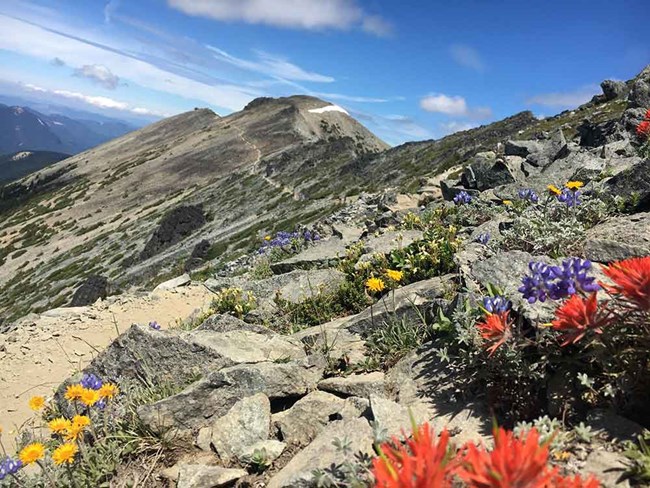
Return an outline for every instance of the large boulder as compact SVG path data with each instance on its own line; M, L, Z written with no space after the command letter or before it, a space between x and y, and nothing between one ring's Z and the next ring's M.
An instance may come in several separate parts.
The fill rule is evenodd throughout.
M614 80L604 80L600 85L603 92L604 98L605 101L609 101L625 96L628 92L628 88L626 83L622 81Z
M109 286L108 279L102 276L95 275L89 277L77 288L69 305L71 307L79 307L91 305L99 299L105 299L108 295L108 290Z
M623 198L630 204L635 211L645 211L650 210L650 159L646 159L637 163L608 180L605 184L605 188L611 195Z
M318 389L333 393L340 396L350 396L368 398L372 395L386 396L386 390L384 372L372 372L368 373L354 374L348 376L327 378L319 382Z
M324 239L319 241L314 245L299 253L284 260L271 264L271 268L274 273L279 274L286 273L293 270L300 269L324 268L336 265L345 254L347 246L351 243L334 235L328 239Z
M144 260L156 255L164 250L186 238L205 224L206 220L203 210L200 206L181 206L172 210L164 216L140 255L140 259Z
M585 255L589 260L605 263L635 257L641 257L650 255L650 213L640 213L634 215L615 217L587 231L585 243Z
M481 191L516 182L516 180L511 170L503 160L498 160L494 162L481 160L481 161L470 163L464 170L461 177L461 182L466 189L475 189Z

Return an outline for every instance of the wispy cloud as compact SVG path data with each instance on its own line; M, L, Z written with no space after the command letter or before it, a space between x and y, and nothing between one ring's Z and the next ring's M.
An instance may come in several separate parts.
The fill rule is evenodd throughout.
M541 94L529 98L525 101L529 105L537 105L557 109L565 109L574 108L589 101L595 95L601 91L597 85L588 85L578 89L566 92L556 92Z
M74 76L85 78L107 89L112 90L116 89L119 83L119 77L114 74L106 66L93 64L94 65L85 65L74 70Z
M483 72L486 68L485 64L477 50L469 46L461 44L455 44L450 47L449 52L454 61L460 65L478 72Z
M451 121L451 122L439 124L443 135L448 135L456 132L468 130L473 128L478 127L479 124L474 122L467 122Z
M369 14L361 8L356 0L190 0L168 0L168 5L188 15L205 17L221 21L237 21L252 24L263 24L283 28L289 28L310 30L343 29L359 28L366 32L381 36L390 34L392 29L389 23L379 16Z
M425 97L420 100L420 107L427 112L439 113L451 116L462 117L466 117L476 119L481 119L490 117L492 113L491 109L487 107L477 107L473 108L469 107L465 99L460 96L450 96L443 94L432 94Z

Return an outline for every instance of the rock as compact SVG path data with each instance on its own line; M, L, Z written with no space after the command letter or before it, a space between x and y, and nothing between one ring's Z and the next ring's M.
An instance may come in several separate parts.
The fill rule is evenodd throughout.
M206 240L203 240L198 243L194 247L190 256L186 261L184 267L184 271L188 272L203 265L208 257L211 246L210 242Z
M272 330L257 324L253 324L245 322L229 314L214 314L207 318L195 331L229 332L232 331L247 331L259 334L271 335L275 334Z
M366 359L366 341L359 335L349 331L343 326L349 319L349 317L345 317L323 324L307 328L291 335L291 337L300 340L308 350L313 351L315 350L320 351L327 356L330 361L335 361L342 360L347 364L353 365L363 363Z
M465 191L472 196L478 196L479 194L478 190L467 189L460 185L460 180L444 180L440 182L440 187L442 195L444 200L448 201L452 201L454 197L462 191Z
M412 430L413 421L418 425L429 420L428 417L427 407L423 404L417 404L407 407L395 402L376 395L370 395L370 406L374 420L380 430L384 439L392 438L394 436L403 437L403 434L409 434Z
M167 290L171 290L183 286L187 285L192 282L189 274L184 274L170 280L164 282L160 284L154 288L154 292Z
M266 363L242 364L211 373L205 378L191 385L180 393L151 404L144 405L138 409L138 415L145 424L157 431L175 430L181 434L189 430L204 427L211 423L210 418L224 416L236 402L255 393L263 393L272 400L303 396L315 389L322 375L323 368L294 362L286 363Z
M304 446L310 443L342 410L344 405L344 400L334 395L321 391L314 391L296 402L290 409L272 415L272 422L275 428L279 430L283 441L296 445Z
M247 475L247 471L240 469L229 469L217 466L212 466L192 464L184 464L180 466L177 488L216 488L230 485L237 480Z
M328 239L324 239L312 246L294 256L282 261L271 264L271 268L274 273L279 274L286 273L293 270L300 269L322 268L335 266L345 254L346 248L349 243L337 237L333 236Z
M371 418L370 403L369 399L358 397L349 397L344 400L344 404L340 414L341 419L345 420L357 418L363 416L367 418Z
M624 478L626 467L626 457L619 453L610 452L602 449L598 449L589 453L584 466L581 470L580 474L584 477L587 475L595 475L604 488L629 488L629 481Z
M647 80L637 79L633 84L630 92L629 99L629 106L632 107L646 108L650 106L650 84Z
M586 119L576 128L580 137L580 146L587 147L598 147L614 141L626 139L626 135L618 120L609 120L602 122L595 122L590 119Z
M375 304L357 315L350 317L344 325L346 329L363 337L367 337L376 327L380 327L389 320L397 321L402 320L422 321L422 317L433 317L440 307L446 308L449 304L445 297L449 290L453 288L455 276L450 274L440 277L436 277L407 285L387 294Z
M623 96L627 94L628 90L626 83L622 81L610 80L604 80L600 85L604 96L606 101L610 101Z
M250 447L259 442L268 440L271 418L270 402L266 394L260 393L240 400L222 417L218 419L207 428L211 429L211 443L223 463L229 464L235 459L240 459L243 454L248 452Z
M333 293L345 280L345 274L335 269L316 269L318 270L303 271L296 273L288 273L296 278L285 284L277 290L277 296L284 300L293 303L298 303L322 293Z
M108 295L108 288L109 286L107 278L102 276L94 275L89 277L77 288L69 305L71 307L80 307L94 304L99 299L105 299Z
M343 377L333 377L322 380L318 385L319 389L340 395L349 396L363 397L367 398L371 395L385 395L384 372L370 372L372 373L354 374Z
M375 236L370 237L363 242L366 252L369 256L376 253L387 254L394 250L406 247L416 241L421 240L423 236L423 232L418 230L404 230L400 231L391 231Z
M641 257L650 255L650 213L639 213L634 215L614 217L607 221L592 228L587 231L585 242L585 257L593 261L604 263L635 257Z
M172 210L164 216L140 255L140 260L145 260L158 254L163 250L179 242L187 237L206 223L206 220L202 208L198 206L181 206Z
M360 452L372 456L373 432L366 419L360 418L351 420L333 422L306 447L293 457L286 466L271 478L268 484L268 488L282 488L295 487L308 482L313 478L313 471L317 469L325 469L349 460L344 453L337 449L332 443L336 440L348 440L350 451L354 453Z
M605 184L605 188L612 196L619 196L625 199L632 204L633 209L637 211L646 211L650 210L650 159L646 159L635 164L627 170L621 172L610 179ZM634 202L630 202L630 198L633 194L637 197Z
M495 162L482 161L478 162L474 162L467 166L464 170L461 177L461 182L466 189L475 189L481 191L507 184L514 183L516 180L510 169L505 162L499 160Z
M267 465L269 465L275 461L284 451L286 447L286 443L272 439L268 439L270 440L259 441L244 449L239 456L240 461L246 464L253 464L260 461Z
M638 437L644 433L644 428L640 425L613 412L605 410L598 409L590 411L587 415L587 419L586 423L594 429L594 430L604 432L610 440L627 441L625 440L636 441Z
M509 140L505 142L504 153L505 156L519 156L525 158L530 154L542 152L542 143L538 141L524 140Z

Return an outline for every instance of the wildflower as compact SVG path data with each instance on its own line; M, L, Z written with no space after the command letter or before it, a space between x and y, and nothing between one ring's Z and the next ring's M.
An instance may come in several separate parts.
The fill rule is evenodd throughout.
M372 277L367 280L365 284L367 289L371 292L375 293L379 293L385 289L385 283L379 278Z
M470 194L469 194L465 191L460 191L453 199L453 201L456 205L469 204L472 200L472 198Z
M569 207L574 207L579 205L582 203L579 197L581 196L581 192L577 190L573 190L566 188L557 196L557 201L564 203Z
M492 344L486 349L491 357L499 347L510 337L511 331L509 320L509 311L491 314L484 321L476 325L482 338Z
M80 426L85 428L86 427L90 425L91 421L89 417L85 415L75 415L72 420L72 424L75 425Z
M102 387L102 382L100 378L93 374L84 374L80 383L83 388L94 390L98 390Z
M79 449L76 443L66 442L54 450L52 454L52 458L53 462L57 465L68 464L72 464Z
M479 243L485 245L489 242L490 238L491 237L489 233L485 232L487 233L482 233L477 236L475 240Z
M70 427L67 430L64 437L66 441L75 441L79 439L82 435L85 429L90 423L90 418L86 416L80 415L76 415L72 420Z
M524 276L522 279L522 285L518 290L529 303L534 303L537 301L544 302L548 297L548 283L553 279L553 275L551 267L541 262L535 262L531 261L529 264L529 268L532 274Z
M13 459L7 456L4 460L0 461L0 481L9 476L15 475L23 466L23 462L18 459Z
M645 120L638 124L636 131L637 135L641 138L648 138L650 135L650 120Z
M565 298L578 292L591 293L600 289L594 278L587 275L593 264L589 261L576 258L571 258L563 261L561 266L550 266L540 262L530 262L529 267L531 274L522 278L522 286L518 289L530 303L543 302L548 298L555 300Z
M100 398L105 399L112 399L117 395L118 391L118 389L116 385L111 383L105 383L99 390L99 394Z
M512 302L508 300L502 296L496 296L492 297L484 297L483 302L483 306L485 310L489 313L501 313L510 310L512 306Z
M45 398L41 396L35 396L31 398L30 399L28 403L28 404L31 410L35 411L39 411L40 410L44 407L45 403Z
M581 181L568 181L565 186L568 190L576 191L584 186L584 183Z
M34 463L38 461L44 457L45 451L45 446L41 443L33 443L28 445L19 452L19 457L23 465L29 465Z
M79 384L74 384L66 387L65 397L68 401L72 401L80 399L82 394L84 390L83 386Z
M471 486L483 488L499 488L514 487L541 488L553 485L548 484L554 473L547 469L548 453L548 446L539 444L539 434L535 428L531 429L525 437L517 438L513 433L502 428L494 429L494 447L491 453L470 443L466 446L466 451L461 462L461 466L457 473L458 477Z
M533 203L537 203L539 201L539 197L536 192L532 189L528 188L529 189L521 189L518 191L518 195L520 199L529 201Z
M603 272L616 284L613 286L602 285L611 293L621 295L628 301L640 309L646 311L650 311L650 256L639 258L632 258L616 262L609 266L603 266Z
M273 238L269 235L266 235L264 238L264 240L268 242L269 241Z
M510 200L503 200L502 202L504 205L509 206L513 205L513 202Z
M392 443L385 443L380 446L380 455L373 459L372 471L376 481L375 488L438 488L451 486L451 477L456 465L449 459L448 452L449 433L444 429L439 438L435 439L432 428L426 422L416 430L414 429L413 436L403 444L398 439L394 439Z
M152 321L148 323L149 328L150 328L154 330L160 330L161 328L160 323L159 325L156 321Z
M88 407L91 407L101 399L97 390L89 389L84 389L79 400L82 403Z
M559 196L562 192L560 189L555 186L551 184L550 183L547 187L547 189L550 195L553 196Z
M580 475L570 476L563 476L558 474L557 469L553 473L553 477L549 486L556 488L598 488L601 486L599 480L592 475L584 479Z
M396 282L400 282L403 278L403 273L402 271L387 269L386 271L386 275L392 280Z
M58 417L48 422L48 426L54 434L62 434L66 432L72 425L71 421L62 417Z
M551 322L553 329L565 333L563 346L579 341L590 330L600 334L603 328L611 323L612 318L608 311L599 310L596 293L592 293L586 300L578 295L574 295L561 306L556 312L556 319Z

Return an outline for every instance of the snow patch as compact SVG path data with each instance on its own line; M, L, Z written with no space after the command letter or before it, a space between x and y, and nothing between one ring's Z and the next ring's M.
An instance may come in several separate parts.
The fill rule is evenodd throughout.
M37 118L38 122L43 126L47 126L46 125L40 118Z
M56 121L52 121L52 124L55 125L63 126L64 124L60 122Z
M28 151L22 151L24 152L19 152L12 156L11 159L12 161L16 161L27 158L28 157L33 153Z
M327 112L340 112L345 114L349 116L350 115L346 110L341 107L337 105L331 105L320 108L307 110L311 113L321 114Z

